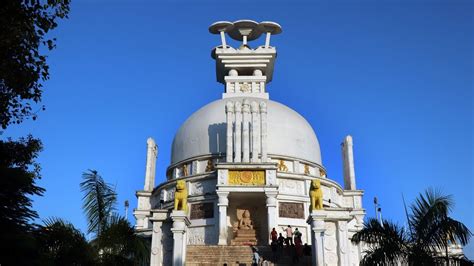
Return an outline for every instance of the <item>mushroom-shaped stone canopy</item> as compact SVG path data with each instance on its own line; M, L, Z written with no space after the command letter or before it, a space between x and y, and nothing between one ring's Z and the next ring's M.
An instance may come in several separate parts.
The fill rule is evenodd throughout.
M220 21L213 23L209 28L209 32L213 34L218 34L221 32L226 32L230 31L233 27L234 26L232 22L226 21Z
M234 26L228 33L231 38L238 41L242 41L243 40L243 36L247 36L247 41L255 40L255 39L259 38L262 33L259 27L259 23L256 22L251 20L238 20L233 23Z
M282 32L282 28L281 27L278 23L269 21L264 21L259 23L259 27L260 27L262 32L269 33L270 33L273 35L279 34Z

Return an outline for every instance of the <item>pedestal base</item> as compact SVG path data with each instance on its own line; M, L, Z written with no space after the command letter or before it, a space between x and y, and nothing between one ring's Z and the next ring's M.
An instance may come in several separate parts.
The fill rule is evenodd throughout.
M315 210L310 213L310 216L307 222L311 225L312 252L313 256L312 257L312 265L319 266L325 266L324 249L324 241L325 223L325 219L327 215L324 210Z
M257 243L256 231L253 229L238 229L236 233L235 234L235 238L231 241L231 245L256 245Z
M178 211L174 210L170 215L173 222L173 227L171 230L173 234L173 261L172 266L185 266L186 246L186 234L187 228L190 224L190 222L185 211Z

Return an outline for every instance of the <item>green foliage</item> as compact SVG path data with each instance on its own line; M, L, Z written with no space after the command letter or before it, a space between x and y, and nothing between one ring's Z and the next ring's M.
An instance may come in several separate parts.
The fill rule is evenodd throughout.
M398 261L404 262L410 265L433 265L443 260L439 256L439 252L444 250L451 244L457 244L466 245L469 241L472 234L464 224L449 217L449 213L453 207L454 203L451 195L443 195L438 191L431 189L427 189L424 194L420 194L410 208L412 212L408 217L409 230L405 230L394 224L387 221L384 221L382 226L376 219L369 219L365 224L365 228L353 236L352 241L355 243L365 242L368 246L368 251L362 261L363 265L389 264Z
M87 241L83 234L70 223L61 219L55 218L50 218L44 222L44 226L39 226L35 233L40 255L39 260L41 265L95 265L97 259L95 251Z
M114 214L110 219L100 236L93 242L99 249L103 251L101 255L101 263L105 265L141 265L143 262L146 263L149 255L150 254L149 245L145 239L136 235L134 229L127 219L116 214Z
M83 201L83 208L89 223L89 232L95 232L95 237L91 242L98 254L100 265L141 265L148 261L149 253L149 245L146 240L136 235L133 226L123 217L114 212L116 203L116 194L111 185L106 183L96 170L89 170L83 173L83 181L80 185L81 189L84 194Z
M57 27L57 20L68 17L70 0L3 0L0 5L0 125L5 129L9 124L22 122L24 118L29 117L36 119L36 112L32 110L31 102L37 103L41 100L42 92L42 86L41 81L49 79L49 68L46 62L46 57L41 50L43 44L49 51L55 47L55 39L46 38L48 32Z
M9 139L5 141L0 140L0 236L2 243L9 243L1 248L0 260L2 263L13 262L20 264L29 262L32 256L28 257L23 256L25 252L34 253L35 247L34 239L30 232L35 228L31 225L31 221L39 216L32 208L32 203L31 196L42 196L44 189L36 185L36 180L40 178L40 167L35 161L42 148L41 142L29 135L27 138L21 138L17 141L13 141Z
M85 193L83 200L83 209L88 220L88 233L94 232L98 237L107 225L107 221L111 215L115 208L116 200L116 194L110 185L106 183L96 170L89 170L83 173L83 182L80 183L81 191Z

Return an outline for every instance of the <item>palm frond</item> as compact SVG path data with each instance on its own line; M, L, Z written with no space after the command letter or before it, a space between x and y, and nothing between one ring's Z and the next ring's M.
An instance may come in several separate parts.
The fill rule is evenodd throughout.
M94 240L99 249L103 251L102 258L103 262L107 264L106 261L110 262L117 261L128 261L137 263L140 262L148 263L150 249L147 240L136 235L133 227L127 219L114 213L110 218L108 223L99 237Z
M115 210L116 198L116 194L111 185L106 183L96 170L90 170L90 169L82 174L83 180L80 184L81 190L84 194L83 201L83 209L88 220L88 233L94 232L96 236L100 234L103 229L106 225L110 215Z
M407 251L407 241L406 234L403 228L395 224L388 221L383 221L382 226L377 219L371 218L365 223L364 228L352 237L352 242L358 244L363 241L368 247L367 252L362 262L363 265L374 265L397 261L403 261Z
M62 219L53 217L43 221L44 225L38 227L35 231L35 237L39 247L41 256L40 260L46 265L94 265L96 258L96 256L94 251L87 241L84 235L69 222Z

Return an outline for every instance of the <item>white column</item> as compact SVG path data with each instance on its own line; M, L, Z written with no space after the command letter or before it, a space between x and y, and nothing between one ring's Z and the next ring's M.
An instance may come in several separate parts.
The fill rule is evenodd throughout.
M234 136L233 135L233 130L234 110L234 106L233 102L227 102L226 107L227 128L226 143L227 147L226 148L226 162L233 162L233 140Z
M225 36L225 31L221 30L223 31L220 31L221 40L223 48L225 49L227 48Z
M154 140L151 137L147 139L147 151L146 170L145 179L144 190L147 191L152 191L154 188L155 176L156 164L156 160L158 151L157 146Z
M350 250L348 234L347 221L337 221L337 231L338 245L338 249L339 265L342 266L348 265L352 265L350 261Z
M260 137L259 130L259 122L258 117L259 107L257 103L252 101L251 105L252 123L251 131L252 139L252 157L251 162L258 162L259 160L259 141Z
M242 146L241 135L242 113L242 105L239 101L235 102L235 147L234 149L235 153L234 162L241 162L241 150Z
M310 215L308 222L310 223L311 227L312 252L312 265L319 266L325 266L324 249L324 241L325 223L324 218L325 220L326 214L322 211L313 211Z
M176 210L171 213L171 218L173 221L173 227L171 230L173 234L173 261L172 266L184 266L186 261L186 232L187 228L190 224L189 218L188 220L187 215L184 211L176 211Z
M227 245L227 214L228 200L228 196L229 192L221 192L217 191L218 199L218 205L217 203L219 210L219 236L218 245Z
M261 132L261 161L263 162L267 162L267 108L266 103L262 101L261 103L260 101L260 106Z
M266 199L267 212L268 232L269 234L272 229L277 227L277 201L276 197L278 193L275 189L274 191L266 191L265 194L267 198Z
M346 190L356 190L355 175L354 163L353 150L353 142L352 138L349 134L348 136L346 136L342 145L343 167L344 182L344 186Z
M165 219L166 221L168 210L163 210L152 210L153 215L150 220L153 224L152 229L153 227L152 236L151 247L151 251L150 266L159 266L163 265L163 253L162 239L163 235L162 230L162 224Z
M246 98L243 102L243 106L242 110L243 114L243 118L242 135L243 133L242 143L243 155L242 162L249 162L250 146L249 132L250 114L250 106L249 102Z
M270 44L270 40L271 32L267 32L266 34L265 47L265 48L269 48Z

